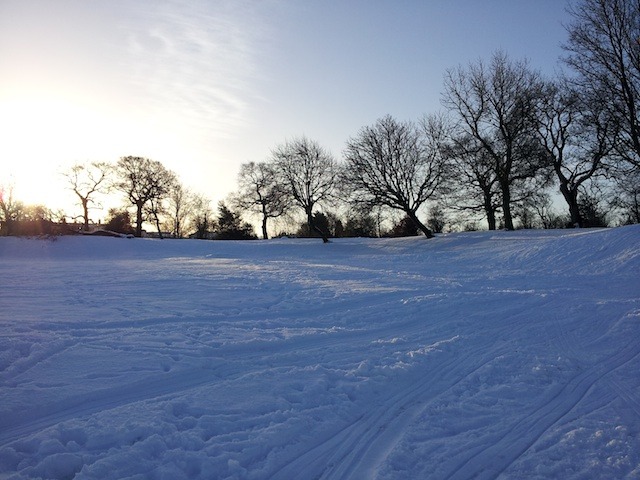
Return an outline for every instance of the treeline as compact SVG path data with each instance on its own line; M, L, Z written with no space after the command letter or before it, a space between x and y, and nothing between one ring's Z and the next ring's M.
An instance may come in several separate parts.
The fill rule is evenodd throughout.
M244 213L260 220L262 238L268 238L270 221L287 218L287 233L317 237L399 235L420 232L428 237L444 229L476 229L483 221L488 229L583 227L640 222L640 6L630 0L584 0L573 8L563 62L568 72L546 79L525 60L513 60L500 50L491 57L446 71L442 94L443 111L414 121L400 121L388 115L361 129L347 140L339 162L315 140L298 136L275 146L266 161L242 164L236 191L213 212L206 197L190 193L162 163L141 157L123 157L114 165L94 163L75 166L65 175L82 208L82 229L90 229L89 210L97 196L118 190L127 201L123 209L112 211L106 228L141 235L143 222L151 223L160 236L212 238L255 238L252 227L241 218ZM6 193L0 197L4 232L21 217L33 221ZM553 207L553 195L558 193L565 210L558 214ZM303 218L302 225L295 225L294 218Z

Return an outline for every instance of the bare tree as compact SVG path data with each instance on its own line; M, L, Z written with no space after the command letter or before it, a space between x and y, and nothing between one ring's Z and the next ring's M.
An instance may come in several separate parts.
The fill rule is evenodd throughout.
M0 185L0 226L2 227L0 230L4 235L11 235L12 233L14 223L22 218L25 208L23 203L17 200L14 195L14 186L11 184L7 186Z
M1 221L5 221L18 220L21 214L24 209L24 205L19 201L15 199L14 192L14 188L13 184L8 186L0 186L0 212L2 215Z
M374 125L362 128L356 136L348 140L344 153L345 163L344 180L353 202L370 206L383 206L404 212L421 232L428 238L434 237L429 228L419 220L417 210L436 195L446 176L447 164L442 153L441 143L444 138L444 133L442 119L434 116L425 118L421 128L410 122L400 122L388 115L377 121Z
M276 147L272 152L277 172L286 191L293 203L304 210L310 231L315 231L322 238L325 243L329 242L327 233L322 231L314 222L314 208L330 198L337 182L338 168L333 156L316 142L303 136L284 143Z
M209 199L202 195L194 193L192 206L190 214L191 218L191 225L194 230L194 236L198 239L211 239L215 228L215 223L214 214Z
M623 180L617 180L618 186L613 204L621 211L622 217L622 223L629 224L640 223L640 170L636 170L632 172Z
M165 203L168 193L163 196L159 197L153 197L149 199L145 206L144 212L147 220L153 222L156 228L157 233L159 238L162 239L165 237L162 231L161 222L161 218L167 214L167 209Z
M559 215L554 212L552 199L548 192L541 191L525 201L523 205L523 209L527 209L531 211L535 217L539 220L539 226L545 229L559 228L563 228L567 223L568 218L564 216Z
M510 230L514 228L511 207L518 200L512 197L513 189L519 183L523 184L535 177L548 163L535 139L535 129L531 121L531 113L540 95L540 75L531 69L526 61L512 62L503 51L493 54L489 67L480 61L465 68L450 69L445 75L445 91L443 95L443 103L455 114L459 121L459 128L476 139L488 156L500 187L505 228Z
M173 237L181 239L184 235L184 231L190 211L193 205L193 195L183 184L176 180L168 194L166 199L167 203L166 210L168 227Z
M452 180L453 186L449 195L451 205L453 209L465 212L483 212L486 217L489 230L497 230L497 214L501 205L501 200L497 176L493 167L493 161L487 151L478 141L468 134L452 137L452 146L449 152L452 160L453 170Z
M580 202L581 214L585 221L587 226L594 227L607 227L612 219L612 215L615 199L613 195L613 191L609 188L608 181L597 179L583 186L583 192L581 192Z
M86 232L89 227L89 210L93 204L98 208L101 206L95 202L95 194L103 193L107 193L110 187L109 182L109 176L112 170L112 166L104 162L92 162L83 164L77 164L71 167L69 171L62 173L67 180L69 187L75 194L78 198L83 212L82 216L83 220L83 228Z
M259 213L261 217L262 235L264 240L268 238L267 222L271 218L277 218L285 214L290 207L285 186L279 181L275 164L266 162L250 162L241 165L238 177L239 190L234 196L233 203L242 210Z
M152 220L155 224L159 238L163 239L163 234L161 226L161 218L166 216L169 212L166 203L169 198L172 191L174 191L178 182L177 177L171 170L164 170L156 171L156 176L155 181L157 185L156 189L157 195L152 196L146 206L147 217Z
M118 180L115 185L117 189L123 192L130 203L136 207L136 229L135 236L142 237L142 224L145 219L144 214L150 214L160 233L159 218L161 211L161 203L171 189L175 181L175 175L159 162L142 157L128 156L121 157L117 164L117 170Z
M564 60L577 74L574 83L592 103L599 103L604 107L609 122L616 123L619 128L616 150L618 155L636 168L640 168L640 114L638 110L640 103L640 5L637 0L583 0L568 10L573 15L573 21L567 28L569 35L569 41L564 47L569 54Z
M586 102L576 91L564 83L551 82L546 85L535 118L538 124L537 130L540 143L551 160L561 193L568 206L572 225L585 226L585 222L581 212L579 195L586 183L600 175L604 175L606 167L604 161L614 147L615 125L607 121L607 116L602 114L602 104Z

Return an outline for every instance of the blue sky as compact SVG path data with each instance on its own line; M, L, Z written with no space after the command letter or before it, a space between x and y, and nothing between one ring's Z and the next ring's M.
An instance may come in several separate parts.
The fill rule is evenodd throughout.
M515 59L528 58L534 68L553 75L566 33L563 24L569 21L564 0L387 0L273 0L253 1L1 0L0 5L0 147L0 184L14 183L17 196L28 203L43 203L75 214L73 199L59 174L74 163L94 160L115 162L122 155L139 155L158 160L176 172L187 186L218 202L234 189L239 164L267 159L273 146L302 133L318 141L340 159L345 140L386 113L406 121L439 110L444 70L480 59L487 59L500 48Z

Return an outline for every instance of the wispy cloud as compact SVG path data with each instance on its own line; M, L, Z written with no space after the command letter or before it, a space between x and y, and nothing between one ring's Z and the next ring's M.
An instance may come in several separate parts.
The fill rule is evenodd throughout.
M256 56L262 30L259 17L243 2L172 2L148 3L145 10L138 11L125 28L128 46L128 74L140 101L139 108L146 109L150 115L167 118L187 129L196 131L203 129L211 136L231 136L248 121L249 107L257 96L253 81L256 76Z

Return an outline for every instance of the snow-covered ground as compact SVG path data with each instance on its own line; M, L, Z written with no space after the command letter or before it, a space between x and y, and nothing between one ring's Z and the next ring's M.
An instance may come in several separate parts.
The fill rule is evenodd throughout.
M0 238L0 478L111 479L295 479L640 478L640 225L606 230L487 232L456 233L431 239L340 239L324 246L319 240L285 239L249 242L195 241L68 237L51 240Z

